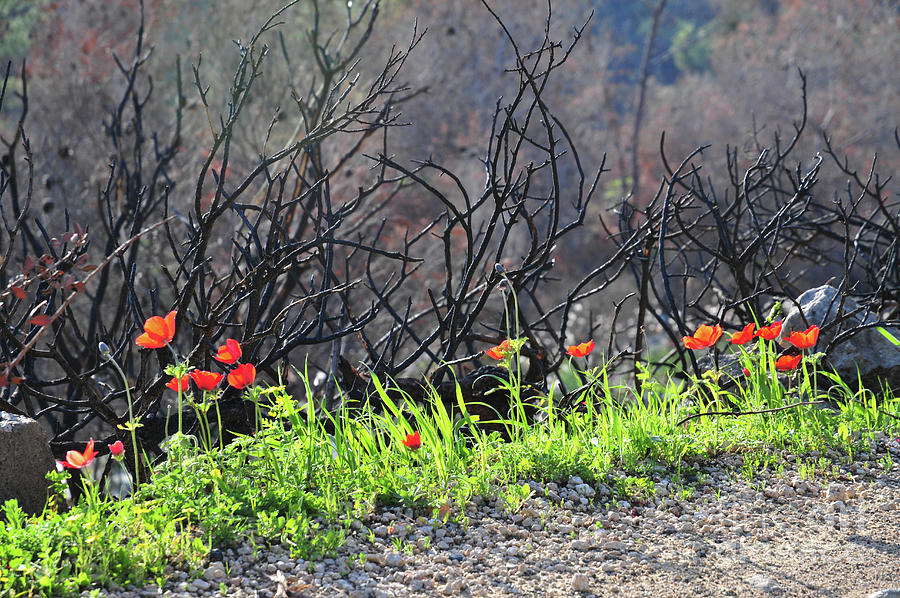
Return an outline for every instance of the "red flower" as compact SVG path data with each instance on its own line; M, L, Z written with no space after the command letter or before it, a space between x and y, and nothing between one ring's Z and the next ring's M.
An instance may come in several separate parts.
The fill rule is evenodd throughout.
M217 387L223 378L224 374L207 371L199 370L195 370L190 373L190 376L201 390L206 391L210 391Z
M786 337L788 341L800 350L811 348L816 344L819 334L819 327L815 325L811 325L806 331L795 331Z
M703 324L699 327L693 336L684 336L682 340L686 348L696 350L705 349L714 345L718 341L722 334L722 329L720 325L711 326Z
M117 441L107 446L111 454L114 458L118 459L122 457L124 453L124 445L121 440L117 440Z
M65 461L57 461L61 466L66 468L81 469L91 463L97 454L94 450L94 439L90 438L83 453L74 450L70 450L66 453L66 457Z
M402 444L409 449L414 451L417 450L421 447L421 438L420 434L417 430L416 432L407 435Z
M256 372L256 368L251 364L239 364L228 374L227 378L228 384L233 387L238 389L242 389L254 383Z
M223 346L219 347L218 352L214 357L217 361L228 364L234 364L242 357L242 351L240 345L236 339L228 338Z
M580 344L567 347L567 354L573 357L584 357L591 353L594 348L595 344L593 340L588 341Z
M742 345L751 340L754 336L755 323L749 323L739 332L732 334L731 343L737 345Z
M782 328L782 321L776 321L768 326L760 327L756 333L756 336L760 337L766 340L772 340L778 337Z
M505 358L509 353L511 349L510 345L510 341L508 339L503 341L498 345L491 348L487 350L485 350L485 354L493 359L497 360L501 360Z
M166 384L167 387L176 392L182 391L181 392L185 391L188 387L190 378L186 373L180 380L174 377Z
M743 371L744 376L750 376L751 372L748 368L743 368L742 373Z
M802 356L798 354L799 355L783 355L776 360L775 365L778 370L783 372L795 369L800 363Z
M154 349L164 347L167 343L172 341L175 333L175 321L176 311L171 311L164 317L154 316L147 319L144 325L144 333L137 337L135 342L142 347Z

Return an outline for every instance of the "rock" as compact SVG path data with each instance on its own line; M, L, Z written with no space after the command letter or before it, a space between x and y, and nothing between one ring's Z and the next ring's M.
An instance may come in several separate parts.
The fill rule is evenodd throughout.
M758 574L752 576L746 580L749 585L759 590L767 592L776 592L780 590L780 586L774 578L762 574Z
M384 556L379 553L367 553L365 556L365 563L380 566L384 565Z
M845 486L838 483L831 483L826 490L826 500L834 502L840 501L845 503L848 499L849 495Z
M463 579L458 578L447 582L445 586L442 589L442 594L449 596L461 594L467 588L466 583Z
M595 496L595 490L589 485L585 483L575 485L574 489L577 493L583 497L590 498Z
M883 380L895 391L900 390L900 348L892 343L873 327L859 330L833 348L827 355L827 363L835 369L845 382L852 385L857 378L857 369L864 387L879 391ZM797 302L810 325L822 326L834 321L840 305L840 291L828 284L806 291L797 298ZM786 309L782 332L783 337L797 330L806 330L807 326L793 302ZM876 315L863 311L845 320L841 325L841 330L851 329L859 325L878 322ZM833 338L836 330L820 334L816 349L823 350ZM854 299L846 298L843 305L843 314L851 313L860 307ZM900 339L900 331L895 328L886 328L894 337Z
M210 583L202 579L195 579L188 585L187 590L191 592L195 593L209 589Z
M0 412L0 503L10 499L17 499L20 507L27 513L38 514L42 512L46 504L48 495L48 485L45 475L56 467L45 433L34 419L5 412Z
M586 593L590 592L591 588L589 579L586 575L582 574L575 574L572 579L572 588L575 592Z
M900 598L900 589L883 589L869 594L867 598Z
M581 552L590 550L593 546L591 542L583 540L576 540L571 543L572 550L583 551Z
M224 567L221 562L213 562L202 572L202 578L208 581L215 581L223 579L226 577L226 572Z

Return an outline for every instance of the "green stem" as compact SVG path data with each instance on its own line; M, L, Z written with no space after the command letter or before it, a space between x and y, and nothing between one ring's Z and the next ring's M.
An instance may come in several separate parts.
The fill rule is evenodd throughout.
M134 463L135 467L134 474L134 486L132 490L132 494L139 483L139 455L134 422L133 410L129 384L126 376L124 372L120 367L115 360L110 357L109 361L118 372L122 378L124 383L126 393L129 419L129 427L134 455Z

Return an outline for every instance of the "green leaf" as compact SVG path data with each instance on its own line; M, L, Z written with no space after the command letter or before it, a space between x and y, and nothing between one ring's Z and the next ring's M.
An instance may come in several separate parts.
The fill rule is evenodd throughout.
M876 327L876 330L881 333L884 337L896 346L900 346L900 340L899 340L885 329L879 326L880 327Z

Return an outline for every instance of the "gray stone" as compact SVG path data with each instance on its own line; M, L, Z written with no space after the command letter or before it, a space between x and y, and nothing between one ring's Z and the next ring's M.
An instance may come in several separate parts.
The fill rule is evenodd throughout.
M595 496L595 490L589 485L585 483L579 483L574 488L577 493L583 497L590 498Z
M882 380L895 390L900 390L900 347L893 344L875 328L871 327L859 330L833 347L826 357L828 363L848 385L853 385L857 379L857 369L865 387L875 390L880 389ZM806 330L807 326L800 314L801 309L809 324L821 327L833 321L837 317L840 304L840 291L828 284L806 291L797 298L800 310L792 303L786 305L781 337L786 337L790 332ZM862 311L843 322L840 327L844 331L860 325L879 321L876 315ZM816 350L824 350L837 332L833 329L820 335ZM860 307L854 299L847 298L842 306L843 314L852 313ZM885 329L896 338L900 339L900 329L886 327ZM789 344L782 338L782 345Z
M226 572L224 566L221 562L213 562L202 572L202 578L208 581L218 581L226 577Z
M827 487L826 494L826 500L834 502L838 501L845 503L849 498L849 494L845 486L839 483L832 483Z
M0 503L15 498L24 511L35 515L42 512L46 504L48 493L48 485L45 475L56 467L54 459L49 447L47 436L35 420L5 412L0 412Z
M761 574L756 574L746 580L751 586L759 590L767 592L776 592L780 590L780 586L774 578Z
M883 589L869 594L867 598L900 598L900 589Z

